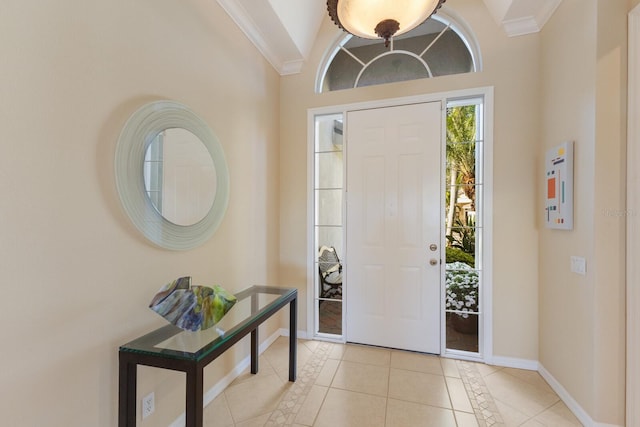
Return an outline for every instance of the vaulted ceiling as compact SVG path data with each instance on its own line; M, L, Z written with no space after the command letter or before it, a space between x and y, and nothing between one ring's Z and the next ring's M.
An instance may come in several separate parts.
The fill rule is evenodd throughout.
M302 65L310 53L321 24L327 12L324 0L217 0L236 23L270 63L281 75L294 74L300 71ZM508 36L517 36L540 31L562 0L483 0L491 15ZM455 0L449 0L444 6L455 8Z

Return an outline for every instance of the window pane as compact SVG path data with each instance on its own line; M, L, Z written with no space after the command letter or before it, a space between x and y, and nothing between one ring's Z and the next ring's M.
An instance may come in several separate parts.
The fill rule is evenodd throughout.
M473 71L473 61L470 53L461 38L452 30L447 30L425 54L422 58L428 63L434 77L446 75L468 73Z
M324 333L340 335L342 334L342 301L331 301L325 300L323 301L319 301L319 332Z
M361 87L386 83L412 80L429 77L427 70L424 65L417 58L404 54L395 54L381 57L369 66L363 73L358 83L358 87Z
M316 184L318 189L333 189L342 187L343 177L343 158L342 151L336 151L332 152L316 153Z
M420 55L429 47L442 31L446 28L445 24L434 19L430 19L416 29L402 35L394 39L394 49L401 50L406 50L415 54ZM432 47L439 43L440 42L434 43Z
M324 79L324 87L323 91L332 91L344 89L354 88L356 78L362 67L356 60L340 49L337 53L330 64Z
M464 262L458 261L446 263L445 280L446 289L445 306L446 310L459 312L465 314L470 312L475 313L479 312L480 271L475 269Z
M332 58L327 59L326 72L322 78L322 91L331 91L373 85L454 74L473 72L475 68L474 57L469 47L473 45L474 40L466 40L463 35L452 29L460 27L441 15L434 15L415 29L394 39L390 48L385 47L382 40L369 40L345 35L346 41L343 46L338 48ZM407 53L416 55L426 62L427 66L413 57ZM362 78L356 83L357 77L362 71ZM426 70L431 70L431 76Z
M316 190L316 225L337 226L342 225L342 189L332 189L328 190L324 189Z
M314 298L317 316L316 332L320 333L342 335L342 278L343 230L342 226L344 177L343 170L343 127L342 114L332 114L315 117L314 167L314 178L313 189L315 196L315 247L317 251L314 263L315 269L315 287Z
M341 115L330 115L324 116L316 117L316 131L315 152L321 152L342 151L342 119Z
M447 112L446 174L445 197L446 203L445 234L447 246L446 250L445 279L446 341L447 349L478 352L479 342L478 326L480 313L482 270L480 247L482 229L481 200L482 191L481 164L482 141L478 126L481 104L465 105L463 100L453 106L448 105Z
M446 313L446 345L447 349L462 350L462 351L479 352L478 339L478 326L479 320L478 315L473 314L466 317L453 313Z
M343 234L342 227L338 226L316 226L316 245L319 250L323 246L332 247L336 249L338 256L342 259L344 255L342 239Z

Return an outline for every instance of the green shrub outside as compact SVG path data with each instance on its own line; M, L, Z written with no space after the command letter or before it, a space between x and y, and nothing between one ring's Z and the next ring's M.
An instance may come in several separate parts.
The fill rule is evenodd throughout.
M465 252L460 249L452 247L446 247L446 263L461 262L473 267L475 266L475 260L472 255Z

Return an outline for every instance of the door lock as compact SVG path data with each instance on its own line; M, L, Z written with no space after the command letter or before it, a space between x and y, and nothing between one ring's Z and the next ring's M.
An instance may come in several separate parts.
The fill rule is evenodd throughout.
M436 251L438 247L437 246L436 244L431 244L429 247L430 250L432 251Z

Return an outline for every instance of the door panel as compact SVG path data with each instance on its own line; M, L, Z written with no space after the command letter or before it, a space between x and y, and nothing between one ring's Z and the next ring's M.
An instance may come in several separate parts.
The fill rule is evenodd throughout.
M347 236L348 267L346 273L349 286L347 302L347 337L348 341L433 353L440 353L440 263L429 265L429 258L441 259L439 251L431 252L428 248L431 243L441 244L441 198L440 194L441 164L441 104L437 102L350 112L347 113Z

